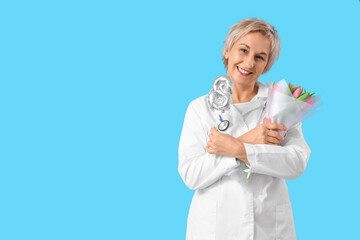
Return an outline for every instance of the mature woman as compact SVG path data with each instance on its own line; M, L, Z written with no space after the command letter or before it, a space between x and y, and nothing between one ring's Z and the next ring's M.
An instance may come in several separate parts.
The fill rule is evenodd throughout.
M179 163L178 170L185 184L191 189L196 190L189 210L186 240L199 240L284 239L288 240L296 238L291 204L285 179L294 179L300 176L305 170L310 154L310 150L304 139L300 123L291 129L287 129L283 125L272 123L262 123L264 115L264 107L267 97L268 85L257 81L260 75L270 70L275 60L279 57L280 49L280 40L276 31L272 25L262 20L255 18L243 20L232 26L226 38L222 54L227 74L234 82L232 97L233 103L229 111L223 114L223 118L229 120L230 126L225 132L219 132L214 126L218 116L211 111L206 100L207 94L194 100L189 104L185 118L179 146ZM250 170L253 174L249 183L243 180L245 163L250 164ZM277 130L287 130L284 138Z

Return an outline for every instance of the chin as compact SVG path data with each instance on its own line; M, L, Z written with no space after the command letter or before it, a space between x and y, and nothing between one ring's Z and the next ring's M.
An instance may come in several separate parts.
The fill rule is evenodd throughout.
M233 80L234 84L248 85L256 82L258 80L255 80L251 78L239 76L235 77L237 78L233 77L235 78L229 77Z

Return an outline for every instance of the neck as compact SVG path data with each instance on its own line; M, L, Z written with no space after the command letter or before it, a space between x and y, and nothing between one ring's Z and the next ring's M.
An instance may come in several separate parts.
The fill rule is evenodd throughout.
M256 83L252 84L254 85L248 85L246 86L234 84L233 89L232 97L233 99L233 103L242 103L251 101L251 100L258 92L258 88L256 85Z

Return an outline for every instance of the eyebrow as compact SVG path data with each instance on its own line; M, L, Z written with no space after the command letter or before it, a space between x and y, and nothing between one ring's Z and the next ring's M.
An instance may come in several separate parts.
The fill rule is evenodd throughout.
M242 45L244 45L246 47L250 49L250 48L247 44L243 43L239 44ZM260 52L262 53L259 53L259 55L263 55L267 56L268 55L264 52Z

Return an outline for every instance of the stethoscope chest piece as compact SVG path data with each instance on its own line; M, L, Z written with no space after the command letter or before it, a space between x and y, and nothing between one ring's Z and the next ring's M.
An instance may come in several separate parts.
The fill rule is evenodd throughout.
M220 131L224 131L228 128L230 124L228 120L223 120L219 123L218 128Z

